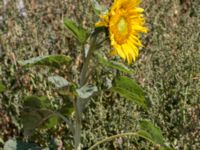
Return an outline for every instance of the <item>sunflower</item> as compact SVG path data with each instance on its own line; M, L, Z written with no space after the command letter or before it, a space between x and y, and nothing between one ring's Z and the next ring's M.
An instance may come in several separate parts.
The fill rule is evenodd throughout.
M142 8L138 7L140 3L140 0L114 0L114 2L110 9L108 13L100 16L101 20L101 21L96 23L96 26L99 27L103 26L108 27L111 44L113 46L114 50L112 50L111 54L118 54L124 60L128 61L128 65L129 64L134 60L134 62L138 55L138 48L143 46L139 38L141 32L146 33L147 29L144 25L145 22L142 14L144 10Z

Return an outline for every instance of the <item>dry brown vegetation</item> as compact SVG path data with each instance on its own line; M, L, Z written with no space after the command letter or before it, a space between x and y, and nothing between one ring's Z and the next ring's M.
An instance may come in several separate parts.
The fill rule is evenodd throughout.
M165 137L174 149L195 150L200 149L200 60L200 0L143 0L142 6L145 8L145 13L149 33L143 37L144 47L141 51L137 62L131 66L137 71L133 77L143 86L146 94L146 98L151 104L151 108L146 112L139 111L137 107L128 103L123 99L109 93L103 94L101 99L92 100L90 104L90 109L85 110L82 139L86 149L93 144L100 138L122 132L137 130L137 124L140 118L149 118L161 128ZM41 56L49 54L63 54L70 55L73 59L76 72L65 67L54 71L63 75L69 74L75 78L79 72L79 68L81 64L80 57L80 47L75 44L75 40L64 27L63 23L63 19L67 17L77 22L87 29L91 31L99 17L95 16L90 0L50 0L46 1L38 0L26 0L25 5L26 17L20 15L16 7L16 1L10 1L5 7L2 0L0 3L0 81L6 85L6 92L0 93L0 148L11 137L24 138L21 130L20 117L21 104L25 95L47 95L52 99L51 104L56 106L61 104L57 102L57 93L46 83L46 70L38 68L37 70L29 69L23 70L17 62L20 60L25 60L37 56ZM60 143L60 149L72 149L72 139L65 125L66 124L62 124L50 130L38 130L31 140L36 142L45 147L52 138L57 139ZM147 144L143 140L136 142L131 139L121 139L102 145L102 149L148 149L153 145ZM100 3L109 6L111 2L105 0Z

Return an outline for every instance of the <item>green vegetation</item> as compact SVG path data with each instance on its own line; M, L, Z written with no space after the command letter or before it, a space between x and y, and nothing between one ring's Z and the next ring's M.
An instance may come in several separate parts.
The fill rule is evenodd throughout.
M108 89L91 98L83 114L82 134L81 139L84 146L83 149L87 149L99 141L105 139L106 143L102 143L98 146L98 150L115 149L167 149L171 148L180 150L200 149L200 72L200 4L200 0L143 0L143 5L146 20L149 31L143 38L144 47L140 52L138 60L129 67L125 67L120 60L114 61L106 61L108 60L98 53L102 51L108 53L110 49L108 42L104 48L99 48L95 62L90 68L94 69L98 63L100 66L89 80L91 84L95 83L98 88ZM77 45L77 40L81 43L85 42L88 36L87 30L91 32L98 17L94 14L100 12L101 8L94 10L95 4L88 0L81 1L77 0L51 0L47 1L27 0L25 4L27 17L20 16L16 7L16 3L11 2L6 6L0 1L0 118L0 148L11 149L10 147L16 144L22 149L42 147L52 149L73 149L74 145L69 122L58 115L62 113L64 117L74 116L74 111L72 99L83 92L89 97L97 90L95 86L88 86L83 89L74 90L77 88L76 82L82 66L82 46ZM110 5L112 1L99 1L103 9ZM71 27L80 24L71 34L64 25ZM78 24L71 23L63 18L69 18ZM124 134L124 136L111 137L117 134ZM125 90L134 92L125 95ZM111 87L114 76L118 76ZM57 110L58 114L48 110ZM123 98L124 94L130 102ZM34 115L35 120L29 118ZM134 79L128 79L125 75ZM126 135L127 131L132 134ZM55 66L50 68L47 66Z

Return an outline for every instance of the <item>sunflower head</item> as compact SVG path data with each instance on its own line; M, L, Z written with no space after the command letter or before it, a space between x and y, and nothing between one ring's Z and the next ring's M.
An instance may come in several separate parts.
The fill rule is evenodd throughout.
M140 0L115 0L108 13L105 15L100 16L101 20L101 21L96 23L96 26L104 26L108 27L111 44L112 45L114 49L111 54L117 54L125 60L127 60L129 64L134 60L135 60L138 55L138 48L143 46L142 45L139 39L139 36L141 32L147 32L147 28L143 26L145 22L142 14L143 10L142 8L138 7L140 3Z

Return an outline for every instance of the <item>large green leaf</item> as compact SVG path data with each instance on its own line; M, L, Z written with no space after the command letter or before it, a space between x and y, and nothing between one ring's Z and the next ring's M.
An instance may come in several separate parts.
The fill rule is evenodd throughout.
M43 119L41 115L36 111L35 112L35 108L32 112L30 109L23 109L23 112L21 114L21 120L23 127L23 134L26 136L31 136L34 132L37 127L39 127L41 120Z
M64 24L67 29L70 30L73 35L80 43L84 44L87 39L89 34L88 34L86 30L79 25L78 25L74 22L71 20L67 18L64 19Z
M19 65L20 63L21 65L26 67L27 66L32 66L39 65L46 66L55 67L59 67L63 65L67 65L71 62L71 58L69 56L63 55L49 55L45 56L41 56L32 58L28 60L23 61L19 61Z
M1 82L0 83L0 93L5 91L6 89L5 85Z
M53 113L54 112L48 110L42 109L26 108L26 110L25 108L21 114L21 116L23 127L23 131L25 136L29 136L33 134L36 128L51 128L58 124L58 119L57 115Z
M29 136L32 134L33 134L34 130L39 127L43 127L50 128L54 126L58 123L58 120L56 114L52 111L50 109L50 104L49 100L45 97L44 96L40 97L36 96L29 96L25 98L22 113L21 111L21 116L23 127L24 135Z
M27 107L39 109L37 108L44 108L42 109L50 108L50 102L46 96L39 96L31 95L33 96L28 96L24 98L24 105L22 106Z
M164 143L163 142L164 139L160 139L160 141L156 140L155 141L154 135L153 135L150 133L144 130L139 130L137 133L139 136L151 142L156 145L159 145L159 150L174 150L168 145L170 144Z
M113 61L110 61L103 57L101 54L97 53L96 54L96 55L98 59L98 61L102 66L107 67L121 71L125 73L132 74L133 74L133 71L128 68L128 67L121 63Z
M155 144L159 144L160 146L159 150L173 150L173 148L171 148L169 143L167 143L163 135L162 136L162 132L159 127L155 126L151 121L147 120L141 120L140 123L140 128L141 130L137 132L138 135L150 141Z
M29 143L13 139L8 140L4 145L4 148L2 149L7 150L42 150L39 146L33 143Z
M153 123L147 120L142 120L141 122L140 120L140 125L141 131L137 132L141 135L153 141L153 142L161 145L164 146L165 142L165 140L160 129L161 128L156 127Z
M145 100L143 91L141 87L133 80L127 77L123 76L118 76L120 77L115 78L111 90L118 93L119 94L123 97L124 97L133 102L134 102L139 105L145 108L147 107L147 101Z

